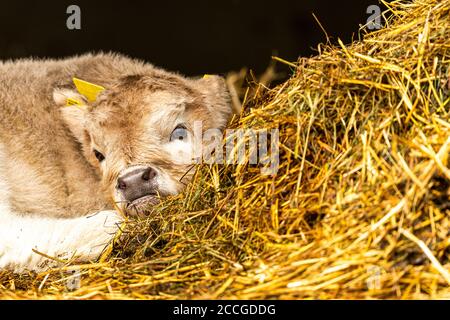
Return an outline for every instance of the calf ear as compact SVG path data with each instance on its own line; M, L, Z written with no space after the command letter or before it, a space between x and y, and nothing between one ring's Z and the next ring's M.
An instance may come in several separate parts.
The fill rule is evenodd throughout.
M230 94L226 84L225 79L219 76L213 75L208 75L198 80L197 79L198 88L204 96L207 106L210 111L212 115L212 121L214 121L214 125L216 128L223 129L227 124L231 117L233 111Z
M63 106L67 105L68 99L70 99L75 100L79 102L83 105L87 102L85 97L76 91L71 89L61 88L55 88L53 92L53 99L55 103L59 106Z
M85 121L88 110L86 109L88 108L84 97L75 91L68 89L55 89L53 93L53 98L56 104L61 107L60 109L63 120L68 127L75 138L81 142L85 142L86 136ZM80 105L67 105L67 99L72 99L80 102Z

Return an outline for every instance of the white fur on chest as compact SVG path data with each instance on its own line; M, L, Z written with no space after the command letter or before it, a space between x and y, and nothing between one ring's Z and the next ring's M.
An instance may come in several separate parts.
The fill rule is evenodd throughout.
M59 264L38 253L63 260L90 261L97 259L116 234L121 218L113 211L101 211L89 216L68 219L54 218L21 217L14 213L2 211L0 215L0 269L6 268L19 272L26 269L39 271Z

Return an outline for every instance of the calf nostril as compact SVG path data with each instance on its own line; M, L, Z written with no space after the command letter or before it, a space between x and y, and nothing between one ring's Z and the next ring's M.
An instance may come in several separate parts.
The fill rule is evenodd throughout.
M152 179L156 176L156 172L155 170L151 168L147 168L143 173L142 175L142 179L145 181L148 181Z
M125 190L127 187L126 183L122 180L124 179L119 178L117 184L117 188L121 190Z

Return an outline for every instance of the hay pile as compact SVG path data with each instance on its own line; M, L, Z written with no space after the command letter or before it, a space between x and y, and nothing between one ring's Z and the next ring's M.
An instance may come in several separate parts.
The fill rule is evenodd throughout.
M365 35L363 41L350 45L321 47L318 57L299 60L291 79L273 90L260 90L245 103L243 114L232 123L232 127L249 128L278 128L280 132L280 167L276 176L262 176L257 165L201 166L185 193L161 204L150 219L129 223L122 238L107 259L94 264L67 267L38 275L13 275L4 272L0 274L0 296L4 298L120 298L176 299L185 298L241 298L250 299L273 298L450 298L450 173L448 157L450 149L450 0L422 0L410 3L399 1L389 4L391 14L385 29ZM81 288L71 285L81 274Z

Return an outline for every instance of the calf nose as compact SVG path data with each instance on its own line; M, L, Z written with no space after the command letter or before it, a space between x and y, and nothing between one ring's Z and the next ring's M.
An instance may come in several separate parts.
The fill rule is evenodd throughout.
M124 197L127 201L131 202L142 197L149 195L156 195L156 183L155 178L157 174L153 168L149 167L145 167L143 168L138 168L122 175L118 179L116 188L121 191Z

